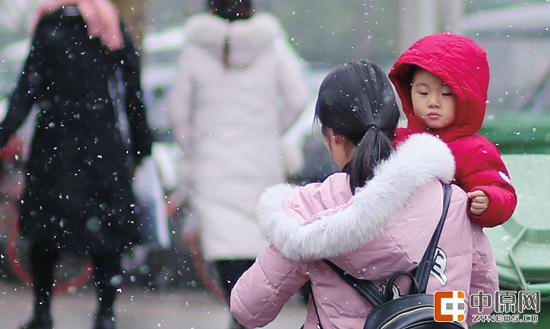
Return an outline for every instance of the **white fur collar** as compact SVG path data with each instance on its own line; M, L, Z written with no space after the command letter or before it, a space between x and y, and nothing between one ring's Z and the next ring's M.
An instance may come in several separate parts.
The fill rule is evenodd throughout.
M236 67L248 65L273 44L276 40L281 39L284 34L280 25L274 16L266 13L260 13L247 20L238 20L231 23L214 15L208 14L202 14L194 16L186 23L185 34L186 42L206 50L214 56L220 59L222 58L226 39L229 41L230 53L230 65Z
M346 254L358 248L378 235L383 227L396 213L402 209L415 191L433 179L438 179L447 183L453 179L455 168L453 155L445 143L430 134L418 134L412 136L405 142L385 161L379 165L375 171L375 177L368 182L365 187L359 190L352 199L349 206L339 211L325 215L308 224L301 224L299 220L288 213L282 206L293 188L289 185L282 184L271 187L262 194L258 206L259 223L266 238L285 256L294 260L310 260L328 258Z

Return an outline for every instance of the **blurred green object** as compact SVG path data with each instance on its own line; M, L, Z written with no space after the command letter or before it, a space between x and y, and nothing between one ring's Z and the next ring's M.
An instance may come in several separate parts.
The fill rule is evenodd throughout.
M550 328L550 205L548 201L550 182L550 155L542 154L510 154L502 156L508 168L518 196L518 206L512 218L503 225L485 230L491 242L499 273L501 289L512 290L541 291L542 305L538 324L513 323L485 323L474 326L476 329L493 328ZM518 145L531 146L523 141L518 138L513 141ZM546 137L550 132L550 128L546 128Z
M480 133L497 145L502 154L550 154L550 114L547 114L517 111L512 113L500 113L492 115L487 115Z

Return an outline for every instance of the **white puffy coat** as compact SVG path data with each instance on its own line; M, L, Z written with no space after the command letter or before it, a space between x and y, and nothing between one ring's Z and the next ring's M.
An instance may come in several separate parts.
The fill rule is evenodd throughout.
M199 220L203 252L206 260L243 259L254 258L267 245L256 223L255 206L260 195L266 187L283 181L284 174L280 150L280 136L304 107L308 99L308 91L303 78L299 59L287 43L285 34L275 18L267 14L258 14L247 20L240 20L230 23L213 15L205 14L192 17L187 23L185 29L186 40L181 55L174 85L169 95L168 104L175 136L184 150L184 173L186 184L183 188L189 188L192 214ZM227 45L229 51L227 66L223 59L224 49Z

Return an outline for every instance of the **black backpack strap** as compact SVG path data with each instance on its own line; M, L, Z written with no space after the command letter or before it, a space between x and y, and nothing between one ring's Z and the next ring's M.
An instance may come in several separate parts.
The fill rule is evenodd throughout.
M443 210L439 222L427 248L415 272L414 278L411 277L412 280L411 293L426 293L427 284L431 270L433 267L435 254L440 237L447 215L452 195L452 189L450 185L442 183L443 191ZM337 273L340 277L357 291L360 295L371 303L375 307L382 304L387 301L385 297L370 280L358 279L347 273L329 260L324 260L325 263Z
M368 301L375 307L384 303L385 301L384 296L371 281L359 279L352 276L347 273L335 264L329 260L324 260L325 263L330 267L346 282L352 287L364 298Z
M418 292L413 284L411 293L426 293L427 285L430 273L434 265L435 260L434 259L438 244L448 211L452 194L452 189L450 185L442 183L443 191L443 210L439 222L428 246L415 272L415 278L418 285Z
M386 280L386 282L384 290L384 297L386 302L393 300L395 296L394 295L394 291L392 287L397 286L396 281L400 277L404 276L408 277L411 281L411 286L410 291L417 290L418 284L416 281L415 277L410 273L402 271L401 271L394 273L390 278Z

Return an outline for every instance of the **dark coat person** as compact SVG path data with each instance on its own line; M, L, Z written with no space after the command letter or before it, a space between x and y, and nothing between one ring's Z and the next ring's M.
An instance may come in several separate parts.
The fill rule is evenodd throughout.
M132 242L137 242L137 233L132 214L135 202L131 189L134 162L151 151L151 135L147 125L140 87L139 70L139 59L130 40L126 37L125 48L111 53L95 39L90 40L84 26L84 21L75 7L57 11L45 17L38 25L29 55L16 88L11 97L7 116L0 126L0 144L4 146L36 104L38 110L35 131L26 168L25 192L21 207L21 227L23 235L35 239L52 239L61 246L72 245L84 246L92 250L122 248ZM130 128L127 137L120 125L120 114L125 114ZM118 97L125 92L125 113L119 113Z
M98 291L99 303L95 328L114 328L113 305L117 288L112 278L120 274L120 253L140 240L135 211L135 200L131 185L134 168L141 158L151 152L152 136L147 124L140 83L140 60L128 34L121 28L123 43L119 49L108 48L98 37L90 37L85 19L92 19L80 13L78 6L65 6L48 13L38 21L29 54L16 87L10 99L8 112L0 127L0 146L5 145L33 108L37 108L36 126L26 167L24 195L20 207L20 225L22 236L31 240L31 266L36 300L34 318L22 328L52 328L52 321L49 308L54 266L59 249L66 249L90 255L95 265L95 279ZM102 16L106 11L118 19L118 15L110 2L93 0L86 3L96 5L103 10L93 11L94 15Z

